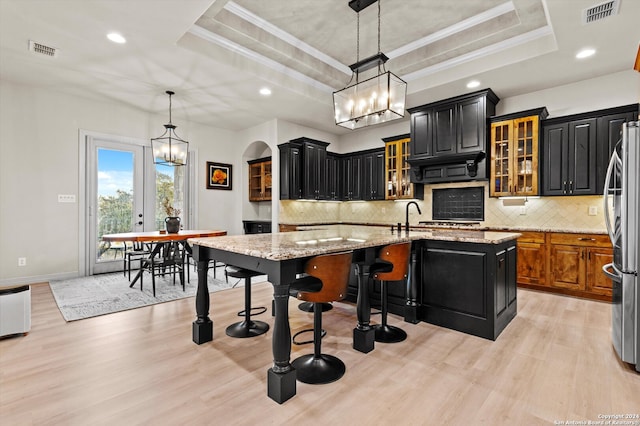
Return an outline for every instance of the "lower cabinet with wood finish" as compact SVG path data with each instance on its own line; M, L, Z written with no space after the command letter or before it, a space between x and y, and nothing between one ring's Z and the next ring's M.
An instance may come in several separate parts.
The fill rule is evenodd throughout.
M613 255L613 250L607 235L597 234L522 232L523 236L518 239L518 268L517 280L520 287L536 289L592 299L611 301L612 291L612 281L602 272L602 266L612 261Z
M546 270L545 266L546 260L546 248L545 233L541 232L533 232L523 231L521 236L517 241L517 254L518 258L517 265L517 283L528 284L544 286L546 281Z

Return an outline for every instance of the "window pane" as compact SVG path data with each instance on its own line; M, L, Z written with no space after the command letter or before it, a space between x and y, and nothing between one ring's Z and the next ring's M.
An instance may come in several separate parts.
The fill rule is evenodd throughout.
M156 167L156 197L155 230L161 230L165 229L165 218L168 216L177 216L181 218L184 225L185 201L185 194L184 192L186 167L176 167L158 164ZM173 208L173 211L167 208Z
M133 216L132 212L133 206L133 174L134 154L130 152L98 148L97 153L97 188L98 200L96 216L97 236L96 240L98 246L96 252L97 262L122 257L124 249L124 243L105 243L101 241L102 235L106 234L128 232L133 231L132 222Z

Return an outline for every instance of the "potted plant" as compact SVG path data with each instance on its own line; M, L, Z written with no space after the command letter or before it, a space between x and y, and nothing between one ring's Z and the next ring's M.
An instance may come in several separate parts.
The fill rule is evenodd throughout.
M166 197L162 200L162 205L167 215L165 219L165 226L167 233L178 233L180 229L181 220L179 216L181 212L181 210L173 207L170 203L170 200Z

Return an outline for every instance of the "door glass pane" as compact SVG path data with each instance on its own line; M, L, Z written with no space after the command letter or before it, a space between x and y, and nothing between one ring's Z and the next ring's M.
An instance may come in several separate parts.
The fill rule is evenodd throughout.
M97 193L98 199L96 217L97 232L96 245L96 262L108 261L118 258L122 258L124 249L124 243L106 243L101 241L102 235L106 234L128 232L132 231L133 213L133 204L134 152L97 148Z
M177 216L181 218L182 222L182 226L184 226L185 208L185 181L186 167L176 167L158 164L156 166L156 187L155 230L161 230L165 229L165 218L168 216ZM176 209L172 212L167 210L167 206Z

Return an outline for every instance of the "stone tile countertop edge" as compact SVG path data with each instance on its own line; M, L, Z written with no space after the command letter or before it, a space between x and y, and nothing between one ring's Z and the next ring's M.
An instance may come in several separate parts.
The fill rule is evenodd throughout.
M224 236L209 238L199 238L189 239L190 244L206 247L273 260L282 260L303 257L307 257L346 250L351 250L413 240L432 240L489 244L497 244L516 239L522 234L517 233L489 231L448 229L414 230L408 233L392 233L387 229L381 227L344 225L327 225L319 229L315 229L302 232L287 232L283 233Z
M539 227L519 226L515 227L497 226L488 226L480 225L470 226L456 225L452 223L451 225L410 225L411 229L421 230L426 229L458 229L484 231L515 232L549 232L564 233L587 234L598 234L607 235L606 229L592 229ZM318 226L337 225L370 226L385 227L389 228L397 223L368 223L338 222L333 221L331 222L309 222L287 223L280 223L280 225L304 227L310 227L310 229Z

